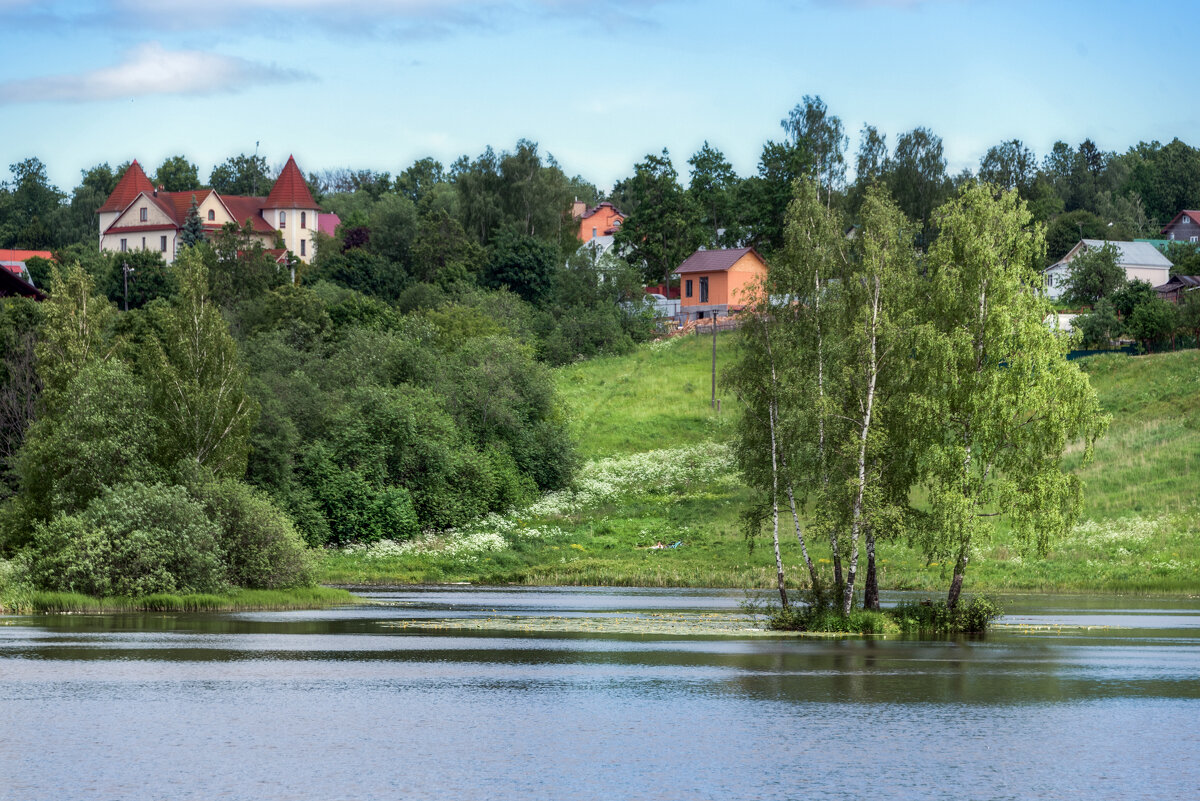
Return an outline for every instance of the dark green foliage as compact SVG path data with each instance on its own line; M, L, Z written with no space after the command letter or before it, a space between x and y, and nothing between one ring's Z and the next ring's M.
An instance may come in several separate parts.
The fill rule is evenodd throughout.
M632 204L632 210L623 209L630 214L615 236L616 245L631 264L642 265L644 279L648 283L661 281L669 285L671 272L707 238L700 224L693 200L682 188L668 152L664 149L661 155L649 155L635 167L635 174L627 181L624 190Z
M219 526L219 543L231 582L240 587L254 589L279 589L313 585L313 562L291 520L263 495L236 480L202 482L194 491L208 518Z
M200 184L197 166L187 160L185 156L177 155L165 159L155 172L153 181L155 185L168 192L180 192L199 188Z
M1108 232L1105 223L1094 213L1081 209L1060 215L1051 222L1046 232L1046 260L1048 264L1055 263L1064 256L1082 239L1104 239Z
M507 230L496 237L491 248L484 275L485 285L495 288L507 288L526 300L536 304L545 298L552 289L558 261L558 250L533 237Z
M34 527L30 578L38 589L85 593L92 596L137 595L164 592L214 592L226 588L226 572L221 560L218 526L207 519L203 507L181 487L136 482L111 486L79 514L60 516Z
M1196 243L1169 241L1164 250L1164 255L1172 262L1171 275L1200 275L1200 247Z
M418 532L418 521L411 497L404 487L375 487L356 470L339 467L325 448L318 447L309 452L300 474L315 510L322 520L301 521L308 542L313 545L343 545L353 542L371 543L386 538L400 540L411 538Z
M1067 289L1064 298L1068 303L1092 305L1103 298L1109 297L1126 283L1125 271L1119 262L1120 253L1116 247L1110 243L1106 243L1100 248L1088 248L1077 254L1071 261Z
M1108 297L1116 312L1122 319L1127 321L1138 306L1158 300L1158 296L1150 283L1142 280L1136 280L1127 282Z
M390 301L395 300L408 285L411 280L402 265L362 248L353 248L324 260L312 275L313 280L320 281L325 280L362 293Z
M959 633L980 634L985 633L994 621L1003 615L1002 606L986 596L974 596L969 603L959 605L955 608L949 608L944 601L904 602L887 611L904 633L927 634L955 634Z
M1139 341L1146 349L1152 344L1174 341L1175 334L1179 326L1178 308L1173 304L1155 297L1140 303L1134 308L1125 323L1125 331L1128 336Z
M191 199L191 203L184 222L183 229L180 235L181 247L192 247L205 239L203 223L199 216L196 198L194 194Z
M1123 327L1109 299L1101 299L1095 305L1091 313L1077 316L1072 322L1072 328L1080 332L1082 345L1086 348L1102 349L1110 347L1121 336Z
M256 154L251 156L241 154L232 157L213 168L209 178L209 186L220 194L254 196L265 195L271 188L274 180L269 176L266 159Z

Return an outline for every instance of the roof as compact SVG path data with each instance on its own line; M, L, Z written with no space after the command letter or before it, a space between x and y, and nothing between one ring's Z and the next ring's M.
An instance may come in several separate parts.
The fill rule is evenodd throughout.
M317 231L331 236L335 236L337 227L341 224L341 219L336 213L325 213L323 212L318 214L318 224Z
M1162 292L1171 290L1178 287L1192 289L1200 287L1200 276L1177 275L1170 278L1165 284L1155 287L1155 290Z
M6 263L11 262L24 262L31 258L41 258L49 260L54 259L51 251L39 250L0 249L0 262Z
M587 219L597 213L603 208L606 207L610 209L616 214L624 218L626 215L618 209L610 201L603 201L593 208L586 210L580 219Z
M264 198L226 195L218 195L239 226L250 220L254 232L274 234L275 230L261 215L261 211L264 207Z
M1180 212L1162 229L1162 233L1166 233L1169 228L1181 221L1182 218L1186 216L1195 224L1200 225L1200 211L1192 210L1185 210Z
M674 272L678 274L689 273L724 271L729 269L739 260L751 252L765 266L766 262L752 246L746 248L707 250L698 250L686 259Z
M306 182L293 157L290 156L261 208L272 209L315 209L319 208L313 199Z
M116 212L123 211L135 198L141 192L153 193L154 187L135 158L129 166L104 204L98 209L97 213Z
M1068 263L1079 251L1081 245L1089 249L1099 249L1107 245L1113 245L1118 251L1118 263L1123 266L1137 266L1169 269L1173 264L1166 256L1153 245L1147 242L1107 241L1091 239L1084 239L1074 247L1058 262L1049 269Z
M46 294L18 275L8 269L2 269L0 273L0 297L15 296L19 295L40 300L46 298Z

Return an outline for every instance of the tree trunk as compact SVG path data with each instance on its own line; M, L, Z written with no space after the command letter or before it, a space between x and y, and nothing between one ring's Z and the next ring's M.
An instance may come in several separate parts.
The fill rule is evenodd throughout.
M815 591L819 589L819 576L814 563L807 550L805 537L799 520L793 485L789 478L786 486L790 508L793 518L796 534L810 577L810 588ZM786 461L784 461L784 468L786 471Z
M864 586L864 608L876 611L880 610L879 592L877 576L875 541L872 531L868 528L865 535L867 554L867 571Z
M764 340L771 368L771 395L768 408L772 469L773 546L777 569L777 582L782 608L787 609L789 605L785 583L785 577L779 542L778 481L778 453L776 431L777 405L776 396L776 375L772 352L769 343L769 332L764 329Z
M821 471L822 489L827 491L829 480L826 460L824 414L823 347L823 337L820 321L820 301L821 287L819 271L814 271L814 313L816 317L818 384L818 402L821 407L818 411L818 459ZM831 558L834 576L834 592L841 592L844 586L840 551L836 526L830 526Z
M960 597L966 569L969 558L969 545L964 544L960 551L958 558L955 565L951 584L947 600L947 607L952 610L956 608Z
M851 518L851 555L846 587L843 592L843 613L849 615L853 600L853 590L858 558L858 538L862 525L863 504L866 482L866 452L870 429L878 370L876 345L879 308L881 301L879 281L876 277L874 284L872 315L868 331L869 353L867 396L863 408L863 417L860 429L857 463L857 486Z

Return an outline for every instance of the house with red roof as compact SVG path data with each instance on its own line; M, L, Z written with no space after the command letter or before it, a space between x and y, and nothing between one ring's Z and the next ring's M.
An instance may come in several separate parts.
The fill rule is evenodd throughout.
M242 228L248 222L254 235L270 250L280 237L285 249L304 262L312 261L314 232L319 229L322 212L314 201L294 157L290 157L266 197L223 195L211 189L202 189L168 192L154 186L136 160L132 162L103 206L99 209L100 249L105 251L156 250L170 264L178 251L185 221L194 199L205 232L209 235L231 222Z
M41 300L45 298L45 294L35 286L26 264L29 259L39 258L52 262L53 256L50 251L38 250L0 249L0 283L0 297L21 295Z
M681 292L681 304L680 313L684 320L703 319L716 315L726 316L739 310L754 300L754 293L768 272L767 263L753 247L713 250L698 250L686 259L674 273L680 278Z
M595 238L614 235L626 218L625 214L615 207L611 202L605 201L590 209L586 209L581 201L576 201L573 207L573 213L580 221L579 239L586 244Z
M1184 242L1200 243L1200 211L1185 210L1178 213L1162 230L1162 235L1165 239Z

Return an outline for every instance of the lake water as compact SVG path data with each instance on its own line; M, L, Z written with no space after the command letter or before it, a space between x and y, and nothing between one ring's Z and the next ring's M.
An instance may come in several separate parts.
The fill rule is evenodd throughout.
M369 594L390 605L362 605L313 612L0 618L0 799L791 799L807 798L951 799L1189 799L1200 795L1200 601L1050 597L1011 600L1005 627L981 640L834 639L539 633L515 622L512 630L462 631L447 627L464 618L504 627L508 618L710 616L737 610L742 593L679 590L438 588Z

